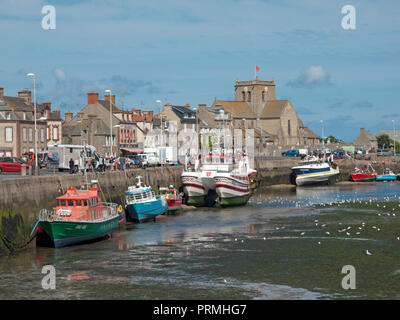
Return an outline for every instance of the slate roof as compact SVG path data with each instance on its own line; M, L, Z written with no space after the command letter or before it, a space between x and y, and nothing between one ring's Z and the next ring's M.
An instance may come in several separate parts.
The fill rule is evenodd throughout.
M256 115L251 111L250 107L246 102L240 101L233 101L215 100L213 104L213 108L214 108L219 105L227 112L231 114L233 118L238 118L243 119L241 118L252 119L256 119Z
M176 115L179 119L181 123L194 124L196 123L196 116L195 112L187 107L183 106L172 106L172 110Z
M260 118L280 118L285 108L289 102L289 100L272 100L267 102L262 112L261 113Z

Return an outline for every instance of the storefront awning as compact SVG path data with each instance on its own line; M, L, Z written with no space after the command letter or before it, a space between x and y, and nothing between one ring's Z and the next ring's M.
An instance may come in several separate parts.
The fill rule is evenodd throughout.
M143 153L143 149L138 148L134 148L122 147L124 148L120 148L120 150L126 151L126 152L135 154L139 154Z

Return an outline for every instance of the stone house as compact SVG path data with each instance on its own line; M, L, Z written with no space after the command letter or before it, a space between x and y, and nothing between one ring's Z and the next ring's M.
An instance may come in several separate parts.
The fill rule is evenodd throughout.
M22 157L25 152L33 152L35 148L34 141L35 134L34 115L34 106L32 105L31 94L30 90L22 90L18 92L18 97L4 96L4 87L0 87L0 156ZM38 151L47 149L47 141L46 136L47 126L47 122L46 118L42 116L46 107L37 103L37 147Z
M375 136L369 131L364 128L360 128L360 132L359 136L356 137L354 141L354 146L357 148L363 148L366 150L374 149L377 150L378 146L378 142L376 136Z

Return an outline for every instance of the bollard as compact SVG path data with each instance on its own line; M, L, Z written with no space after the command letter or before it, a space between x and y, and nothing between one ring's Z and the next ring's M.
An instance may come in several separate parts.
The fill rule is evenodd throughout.
M21 164L21 176L26 176L27 172L27 168L26 164Z

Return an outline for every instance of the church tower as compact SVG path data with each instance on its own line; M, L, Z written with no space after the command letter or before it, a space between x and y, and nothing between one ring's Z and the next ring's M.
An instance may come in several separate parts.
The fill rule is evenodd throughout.
M267 101L276 100L275 87L276 87L273 79L269 81L267 80L260 80L256 76L255 80L245 81L240 81L236 78L235 89L235 101L243 101L248 103L251 109L257 118L261 114Z

